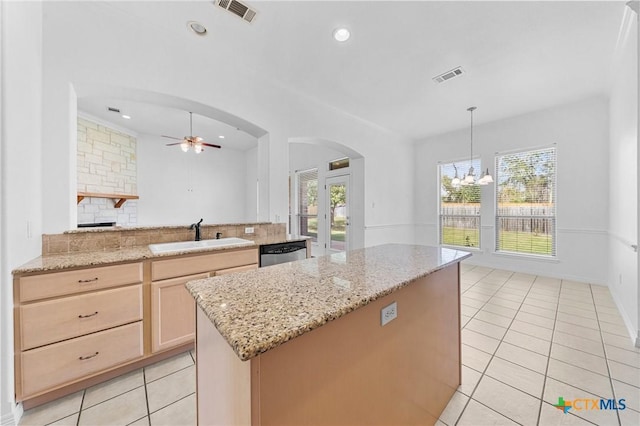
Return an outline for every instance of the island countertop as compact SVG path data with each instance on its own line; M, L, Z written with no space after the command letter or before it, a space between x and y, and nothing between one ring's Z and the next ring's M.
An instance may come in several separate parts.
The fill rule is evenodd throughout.
M471 256L468 252L444 248L414 245L388 244L272 266L252 271L188 282L187 287L199 306L241 360L247 360L364 306L401 288L416 280Z

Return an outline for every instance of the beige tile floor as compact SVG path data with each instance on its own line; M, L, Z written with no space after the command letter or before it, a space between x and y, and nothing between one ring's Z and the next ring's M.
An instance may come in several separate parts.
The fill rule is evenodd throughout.
M634 348L607 288L599 286L462 264L462 384L441 416L438 425L590 425L640 425L640 349ZM195 369L193 355L188 352L26 412L19 425L195 425ZM561 395L566 401L578 398L626 398L627 408L621 411L572 410L566 415L552 406Z
M585 425L640 425L640 349L634 347L609 291L605 287L462 264L461 268L462 348L462 384L441 416L438 425ZM625 398L627 407L623 410L571 410L566 415L553 406L561 395L566 401L578 398Z
M25 412L19 425L67 425L72 426L81 425L145 425L162 426L195 425L195 370L194 355L191 351L182 354L89 388L45 405L34 408Z

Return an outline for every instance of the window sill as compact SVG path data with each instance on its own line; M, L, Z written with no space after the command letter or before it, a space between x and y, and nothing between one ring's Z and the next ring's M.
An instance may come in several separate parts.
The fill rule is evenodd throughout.
M523 260L529 260L545 262L550 263L560 263L560 261L557 257L553 257L536 255L532 255L516 253L504 252L492 252L491 254L495 256L501 257L512 258Z
M443 244L439 244L441 248L446 248L454 250L461 250L466 251L480 253L484 251L481 248L477 247L457 246Z

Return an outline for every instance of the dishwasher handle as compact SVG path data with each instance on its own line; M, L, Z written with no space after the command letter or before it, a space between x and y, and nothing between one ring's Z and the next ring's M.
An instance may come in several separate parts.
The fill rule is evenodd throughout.
M306 250L306 241L296 241L292 242L273 244L269 244L260 246L260 254L283 254L292 253L299 250Z

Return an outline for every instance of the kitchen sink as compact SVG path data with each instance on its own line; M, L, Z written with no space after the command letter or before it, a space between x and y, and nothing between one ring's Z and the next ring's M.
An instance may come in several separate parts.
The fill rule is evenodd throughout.
M207 240L195 241L173 242L169 243L149 244L149 248L153 254L162 254L174 252L181 252L205 249L210 248L235 247L254 245L254 241L233 237L228 238L212 239Z

